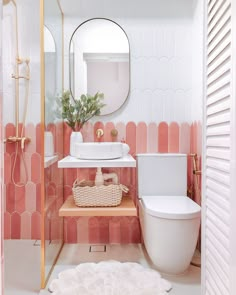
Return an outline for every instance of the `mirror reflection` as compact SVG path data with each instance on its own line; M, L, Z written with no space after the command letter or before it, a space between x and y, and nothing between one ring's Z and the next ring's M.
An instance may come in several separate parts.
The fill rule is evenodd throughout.
M130 73L129 44L127 36L123 29L117 24L111 20L100 18L91 19L81 24L74 32L71 38L69 51L70 80L70 88L72 95L76 98L80 97L82 93L87 93L93 95L97 92L104 93L104 103L107 105L101 110L101 115L106 115L112 113L120 108L128 97L130 84Z

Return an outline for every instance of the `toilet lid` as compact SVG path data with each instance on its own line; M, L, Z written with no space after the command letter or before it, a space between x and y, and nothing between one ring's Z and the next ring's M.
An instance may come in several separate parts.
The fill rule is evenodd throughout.
M153 216L164 218L173 219L190 219L200 217L201 212L201 208L198 204L193 201L188 197L184 196L142 196L140 201L141 201L146 210L146 212Z

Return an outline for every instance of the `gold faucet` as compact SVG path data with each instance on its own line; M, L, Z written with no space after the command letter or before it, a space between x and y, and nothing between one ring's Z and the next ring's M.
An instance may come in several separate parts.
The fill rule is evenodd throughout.
M97 129L96 131L96 135L98 139L102 137L104 135L104 131L101 129Z

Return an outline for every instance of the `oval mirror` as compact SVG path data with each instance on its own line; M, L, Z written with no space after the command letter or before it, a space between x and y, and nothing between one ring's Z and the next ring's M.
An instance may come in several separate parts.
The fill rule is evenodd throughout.
M93 95L97 92L103 93L105 106L101 111L101 115L111 114L120 108L128 97L130 85L130 48L127 36L123 29L116 22L102 18L95 18L86 21L76 28L72 35L70 42L69 49L70 90L73 97L77 98L84 94L88 94Z

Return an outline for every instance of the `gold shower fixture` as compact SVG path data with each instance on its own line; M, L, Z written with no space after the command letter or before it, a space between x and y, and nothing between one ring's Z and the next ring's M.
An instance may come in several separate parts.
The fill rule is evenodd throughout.
M21 137L11 136L9 137L8 138L4 140L4 143L8 142L9 143L13 143L20 142L21 146L21 148L23 151L25 144L26 143L31 141L31 139L27 137Z

